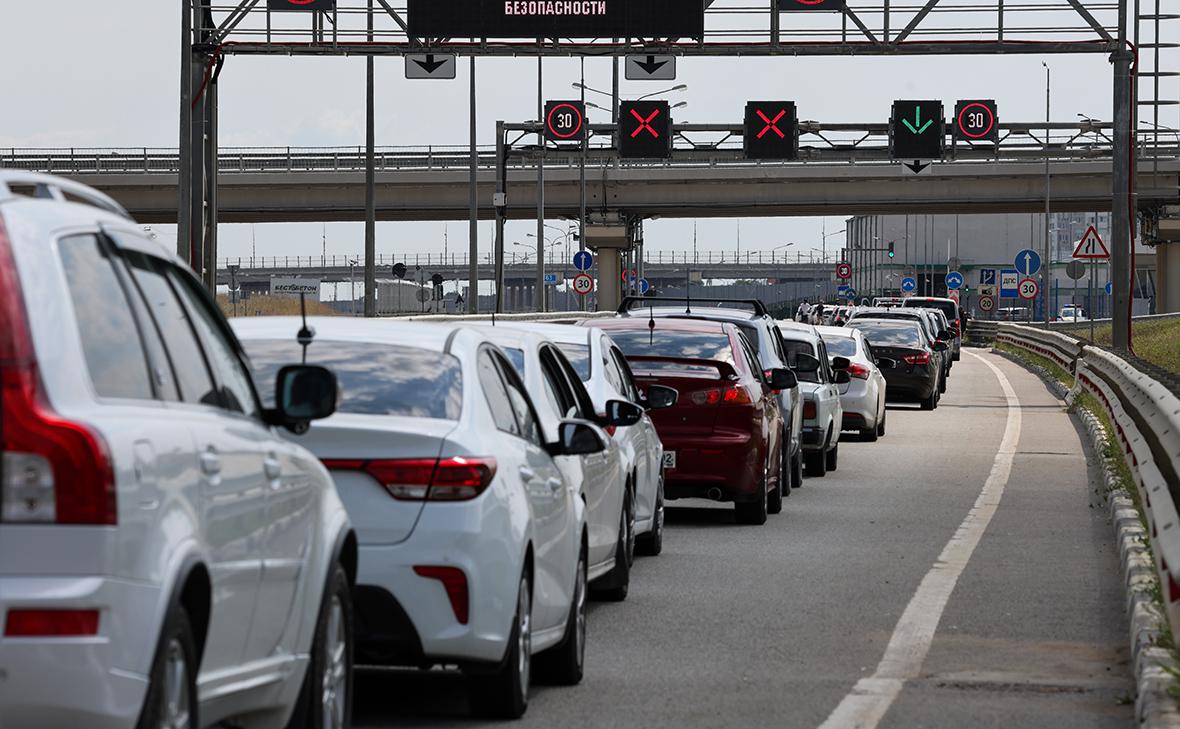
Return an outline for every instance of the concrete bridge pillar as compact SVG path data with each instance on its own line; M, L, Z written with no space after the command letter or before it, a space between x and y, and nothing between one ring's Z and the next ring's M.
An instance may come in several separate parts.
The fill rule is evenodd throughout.
M1156 291L1155 312L1160 314L1180 312L1180 243L1174 242L1157 245L1154 250L1156 261L1156 273L1155 277Z

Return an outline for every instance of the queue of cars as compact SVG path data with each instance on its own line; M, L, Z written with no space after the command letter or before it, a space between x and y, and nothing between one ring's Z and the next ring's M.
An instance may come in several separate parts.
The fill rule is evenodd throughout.
M733 502L738 523L764 524L802 480L837 468L842 433L851 429L870 442L886 434L886 398L910 397L934 408L951 362L949 317L936 308L853 311L845 328L774 321L760 301L625 299L617 317L568 324L380 321L339 318L256 317L228 323L185 263L142 234L116 202L88 188L42 175L0 171L0 519L0 715L11 726L202 727L224 722L246 728L349 727L354 665L458 668L467 678L471 708L480 715L515 719L527 710L531 681L576 685L584 672L587 599L625 600L634 556L662 551L665 504L680 498Z

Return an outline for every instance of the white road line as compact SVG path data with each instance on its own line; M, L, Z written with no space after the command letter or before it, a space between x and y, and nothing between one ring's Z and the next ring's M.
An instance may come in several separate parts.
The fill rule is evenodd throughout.
M946 606L955 586L998 507L1009 478L1022 427L1022 416L1019 399L1006 376L992 363L965 348L964 352L977 359L991 369L1003 390L1008 406L1005 430L990 473L975 503L919 586L898 622L882 659L873 675L859 680L822 725L820 729L872 729L877 726L903 688L906 681L918 676Z

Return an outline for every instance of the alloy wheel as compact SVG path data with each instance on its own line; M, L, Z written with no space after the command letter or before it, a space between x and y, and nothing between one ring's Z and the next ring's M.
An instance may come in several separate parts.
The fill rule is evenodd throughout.
M333 595L329 608L328 621L323 650L322 703L322 726L326 729L343 729L348 702L347 669L347 645L346 624L343 606L338 595Z
M168 642L164 670L164 679L161 694L160 729L190 729L191 724L190 707L190 683L189 668L183 646L178 639L173 638Z

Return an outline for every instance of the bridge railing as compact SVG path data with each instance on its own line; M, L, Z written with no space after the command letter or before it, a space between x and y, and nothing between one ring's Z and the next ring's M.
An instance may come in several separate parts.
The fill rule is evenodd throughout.
M997 341L1050 358L1075 375L1074 393L1084 390L1092 393L1102 405L1115 427L1118 444L1135 483L1146 520L1146 537L1150 542L1155 569L1160 579L1161 597L1168 622L1174 633L1180 626L1180 518L1176 509L1180 500L1180 380L1147 363L1125 357L1061 333L1023 325L1001 324Z

